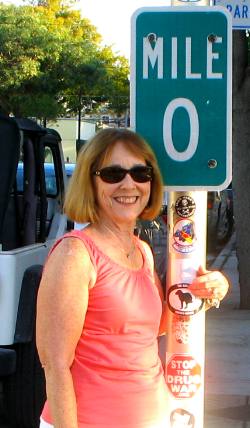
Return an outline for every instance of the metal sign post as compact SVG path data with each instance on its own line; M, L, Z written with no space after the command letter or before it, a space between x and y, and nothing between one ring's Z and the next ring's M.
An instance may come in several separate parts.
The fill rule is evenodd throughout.
M131 96L131 125L149 142L156 153L166 187L170 192L168 200L168 221L169 225L167 281L168 333L165 376L169 394L166 405L167 411L167 426L173 428L187 427L192 428L203 428L204 378L204 354L205 320L204 302L193 295L188 288L195 277L199 266L205 266L206 252L206 218L207 190L224 189L231 179L231 32L229 13L221 8L195 7L185 7L147 8L139 9L132 17Z
M203 300L197 298L189 291L188 287L195 277L199 266L205 266L206 258L206 215L207 193L203 191L195 192L170 192L169 197L168 211L169 231L167 283L168 327L165 375L169 393L167 404L167 410L170 426L176 428L184 426L195 428L202 428L204 415L204 371L205 349L205 313Z

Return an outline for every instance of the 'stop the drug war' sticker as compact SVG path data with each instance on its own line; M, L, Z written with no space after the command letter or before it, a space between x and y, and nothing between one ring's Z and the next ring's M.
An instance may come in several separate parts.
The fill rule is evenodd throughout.
M166 366L166 381L169 389L173 395L177 398L192 398L196 393L200 386L202 381L201 374L201 366L197 362L191 355L183 354L174 354L168 362Z

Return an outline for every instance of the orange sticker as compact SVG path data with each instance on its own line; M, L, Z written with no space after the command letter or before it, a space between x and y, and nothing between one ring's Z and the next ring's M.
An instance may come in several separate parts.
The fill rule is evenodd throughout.
M191 398L195 395L201 384L201 367L191 355L179 354L175 354L169 361L166 367L166 382L171 393L177 398Z

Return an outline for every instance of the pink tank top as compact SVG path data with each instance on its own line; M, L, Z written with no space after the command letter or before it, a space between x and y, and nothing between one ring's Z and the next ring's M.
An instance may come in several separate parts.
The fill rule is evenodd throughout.
M143 266L138 271L127 269L117 264L101 251L84 231L74 231L63 237L75 237L82 240L88 251L97 274L96 283L89 293L89 302L82 333L76 348L74 361L71 369L77 401L78 421L79 428L158 428L167 426L165 417L167 392L161 363L158 354L158 346L157 337L161 313L161 302L145 252L138 238L138 244L143 256ZM43 421L53 424L47 401L42 414Z

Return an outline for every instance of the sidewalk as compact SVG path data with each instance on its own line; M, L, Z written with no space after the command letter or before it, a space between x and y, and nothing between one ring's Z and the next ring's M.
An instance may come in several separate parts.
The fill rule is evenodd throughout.
M232 236L230 241L217 257L211 268L224 272L231 282L231 289L228 295L223 301L219 310L213 309L209 310L206 315L206 356L205 383L206 387L205 396L205 417L204 428L250 428L250 310L239 310L239 287L236 252L235 249L235 236Z

